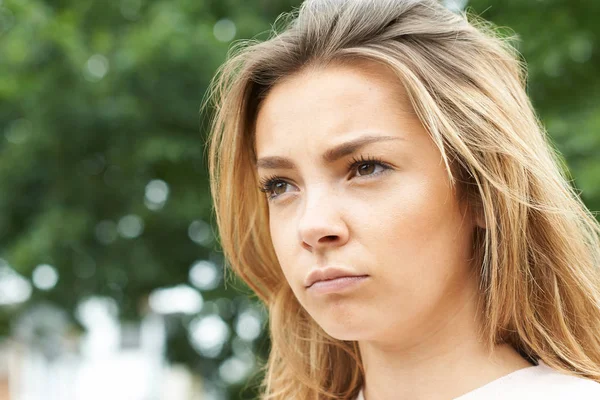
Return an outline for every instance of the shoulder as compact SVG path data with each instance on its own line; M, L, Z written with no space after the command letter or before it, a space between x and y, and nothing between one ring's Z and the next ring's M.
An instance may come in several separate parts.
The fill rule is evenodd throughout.
M510 374L461 396L454 400L570 400L574 399L581 400L600 400L600 383L592 380L563 373L549 367L542 362L537 366L523 369ZM354 400L364 400L362 389Z
M545 365L539 365L540 373L531 383L531 394L538 393L544 394L544 399L578 399L585 400L600 399L600 383L584 378L566 374L555 370Z
M538 366L518 371L461 397L460 400L498 400L502 399L523 400L568 400L572 399L585 400L595 400L600 399L600 383L584 378L566 374L553 369L540 362Z

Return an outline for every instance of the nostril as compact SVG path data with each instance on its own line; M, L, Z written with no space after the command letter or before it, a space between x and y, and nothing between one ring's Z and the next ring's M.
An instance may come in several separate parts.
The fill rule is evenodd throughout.
M308 250L312 250L314 246L319 247L317 246L336 242L340 240L340 237L337 235L327 235L329 236L324 236L318 239L318 241L312 245L305 241L302 241L302 247L303 247Z
M338 236L334 235L327 235L329 236L324 236L324 237L320 239L320 241L325 242L330 242L334 241L338 239Z

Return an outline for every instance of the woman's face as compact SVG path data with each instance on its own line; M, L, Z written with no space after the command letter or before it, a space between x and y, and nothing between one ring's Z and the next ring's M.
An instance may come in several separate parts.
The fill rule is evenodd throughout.
M303 71L276 85L266 98L258 114L256 126L256 147L258 175L265 187L269 205L270 229L275 251L286 279L301 305L328 334L340 340L383 340L392 336L396 341L413 338L444 326L471 302L478 288L470 267L474 222L451 188L441 155L412 109L403 88L390 70L374 63L363 63L353 66L333 66ZM315 279L335 278L339 276L347 277L308 286Z

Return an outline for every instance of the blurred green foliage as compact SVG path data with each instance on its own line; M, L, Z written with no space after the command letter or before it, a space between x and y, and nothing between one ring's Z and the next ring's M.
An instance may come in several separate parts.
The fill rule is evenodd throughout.
M517 47L527 63L529 73L528 92L540 117L557 148L564 156L574 179L574 185L582 192L581 196L591 210L600 211L600 26L597 19L600 14L600 2L591 0L500 0L496 1L472 0L469 5L473 12L493 22L498 26L510 28L518 37Z
M224 59L231 39L262 37L278 14L300 4L291 0L124 0L107 2L79 0L0 0L0 257L27 278L38 264L47 263L57 268L60 278L53 291L34 290L29 305L44 299L72 312L79 300L91 295L109 296L118 301L123 319L139 319L142 301L152 289L188 282L189 267L197 260L206 259L222 264L214 237L195 243L188 234L192 221L212 221L204 150L206 117L199 108L209 81ZM520 39L518 46L529 66L529 94L558 149L564 154L576 184L590 209L600 210L600 29L600 2L580 0L473 0L467 4L472 12L514 31ZM176 322L169 345L169 356L208 376L227 355L206 361L192 350L185 333L185 320ZM168 197L163 207L147 207L147 184L158 179L168 184ZM118 234L120 220L131 214L143 220L143 233L131 239ZM239 296L235 289L222 286L202 293L206 301ZM1 331L7 335L10 321L24 309L24 305L0 310ZM262 356L268 352L267 343L263 337Z

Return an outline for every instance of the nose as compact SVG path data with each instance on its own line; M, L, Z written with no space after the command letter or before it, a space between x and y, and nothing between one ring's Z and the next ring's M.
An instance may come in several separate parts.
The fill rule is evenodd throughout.
M348 241L349 233L348 227L342 218L343 214L340 203L335 194L327 191L323 191L319 194L314 194L311 196L307 196L298 225L298 231L302 246L308 250L313 251L342 246Z

